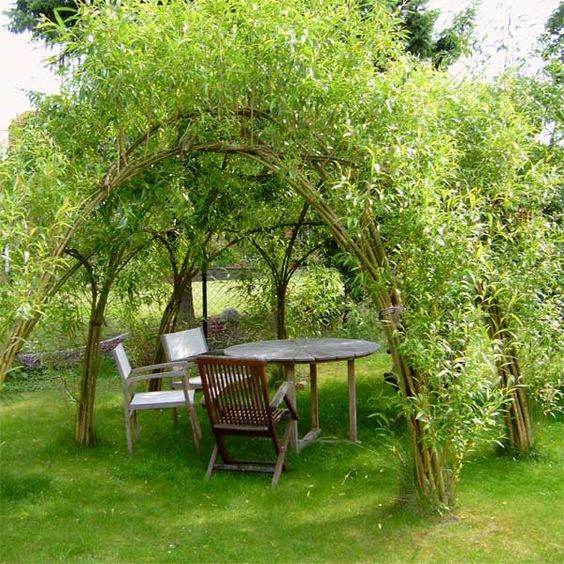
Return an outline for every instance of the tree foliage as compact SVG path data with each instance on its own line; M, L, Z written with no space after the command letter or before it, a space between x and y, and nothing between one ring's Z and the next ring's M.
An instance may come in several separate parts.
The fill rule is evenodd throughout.
M433 60L436 67L447 66L459 58L464 52L468 50L474 27L475 9L473 5L457 14L450 26L439 31L436 30L436 24L440 11L428 9L428 0L381 0L382 5L392 12L398 14L402 28L405 32L404 45L406 50L419 58ZM11 21L10 30L16 32L31 31L34 35L49 41L57 41L57 34L48 26L42 26L46 22L63 22L68 26L74 25L79 4L76 0L16 0L15 6L8 12ZM361 7L369 10L372 2L361 2Z
M75 0L16 0L13 7L7 12L10 18L10 30L16 33L28 31L32 32L36 36L48 40L55 40L55 36L47 32L42 31L40 25L46 21L65 21L66 25L72 25L79 3Z
M563 58L564 48L564 2L561 2L557 9L550 16L545 26L545 32L541 37L539 43L541 55L545 63L542 70L543 77L535 90L545 113L544 118L545 125L551 129L550 145L562 147L564 115L562 109L562 100L564 96L564 62Z

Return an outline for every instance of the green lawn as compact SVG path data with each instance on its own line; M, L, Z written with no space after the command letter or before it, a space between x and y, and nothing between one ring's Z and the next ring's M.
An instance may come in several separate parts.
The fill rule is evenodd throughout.
M117 376L108 362L99 384L96 417L99 446L86 451L72 444L73 407L60 387L13 394L0 405L1 488L0 559L4 562L174 562L368 562L560 562L564 559L562 518L564 514L562 421L543 422L539 456L525 461L496 456L493 449L473 454L465 466L460 487L460 507L455 517L441 521L406 515L394 506L400 467L390 448L390 430L400 438L403 432L401 422L391 421L386 432L377 428L392 415L393 392L381 382L389 357L380 354L358 362L359 429L362 445L316 443L290 458L291 468L273 491L267 476L216 474L207 482L203 477L213 443L204 411L200 414L204 433L203 453L195 454L185 416L175 428L169 413L141 413L141 436L131 457L127 455L123 425L123 411ZM347 437L347 408L345 367L341 364L320 366L320 401L322 425L326 436ZM308 390L298 393L303 431L307 426Z

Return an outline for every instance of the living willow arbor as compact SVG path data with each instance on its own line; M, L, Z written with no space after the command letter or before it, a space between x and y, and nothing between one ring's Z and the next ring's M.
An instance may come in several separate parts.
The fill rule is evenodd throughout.
M502 346L499 333L490 333L496 347L489 346L487 317L478 305L477 286L492 282L483 276L484 265L496 265L495 236L507 237L504 222L515 227L518 211L525 206L542 227L539 191L550 197L550 168L531 161L532 130L515 108L504 89L475 84L454 84L444 75L402 53L395 21L375 2L268 0L259 2L207 0L195 2L134 0L113 7L101 2L81 7L76 26L56 28L71 64L64 69L62 95L41 101L17 133L10 153L4 163L2 214L10 219L5 245L10 248L8 290L1 296L6 325L1 331L0 376L4 377L47 302L69 269L64 252L82 223L111 194L128 189L132 179L163 162L211 152L225 156L233 169L276 174L312 208L330 229L337 242L359 264L383 325L399 382L411 445L415 491L433 510L451 506L465 451L492 425L501 402L509 395L511 407L527 408L513 392L522 375L516 371L503 387L494 387L496 358L503 367L513 353ZM548 248L533 250L541 261ZM515 433L531 431L514 425Z

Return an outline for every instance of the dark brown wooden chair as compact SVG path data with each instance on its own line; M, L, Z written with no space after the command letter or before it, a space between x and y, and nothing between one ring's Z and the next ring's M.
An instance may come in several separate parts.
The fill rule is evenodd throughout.
M288 395L290 384L286 382L282 384L270 402L265 371L266 362L258 359L242 359L226 357L202 356L195 359L199 369L202 381L206 406L216 443L209 463L206 477L209 479L214 470L273 473L272 486L276 486L282 471L286 469L285 457L292 427L298 417ZM261 437L271 439L276 455L276 460L242 460L233 458L226 449L225 436ZM281 441L277 433L277 423L286 420L286 429ZM222 459L222 464L216 462L219 454ZM282 401L286 406L281 408Z

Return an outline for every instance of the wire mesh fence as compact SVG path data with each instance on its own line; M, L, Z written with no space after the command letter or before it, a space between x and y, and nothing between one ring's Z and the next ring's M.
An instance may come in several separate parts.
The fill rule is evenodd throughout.
M245 273L243 269L235 267L224 267L210 269L198 274L192 281L192 292L195 317L200 319L206 336L211 347L224 347L242 340L248 336L240 323L242 318L248 313L248 305L240 284L240 280Z
M245 310L246 305L244 296L240 289L238 282L243 274L242 269L235 267L224 267L220 268L214 268L199 274L192 280L192 288L194 304L194 309L197 317L207 318L220 315L226 310L230 309L234 309L241 312Z

